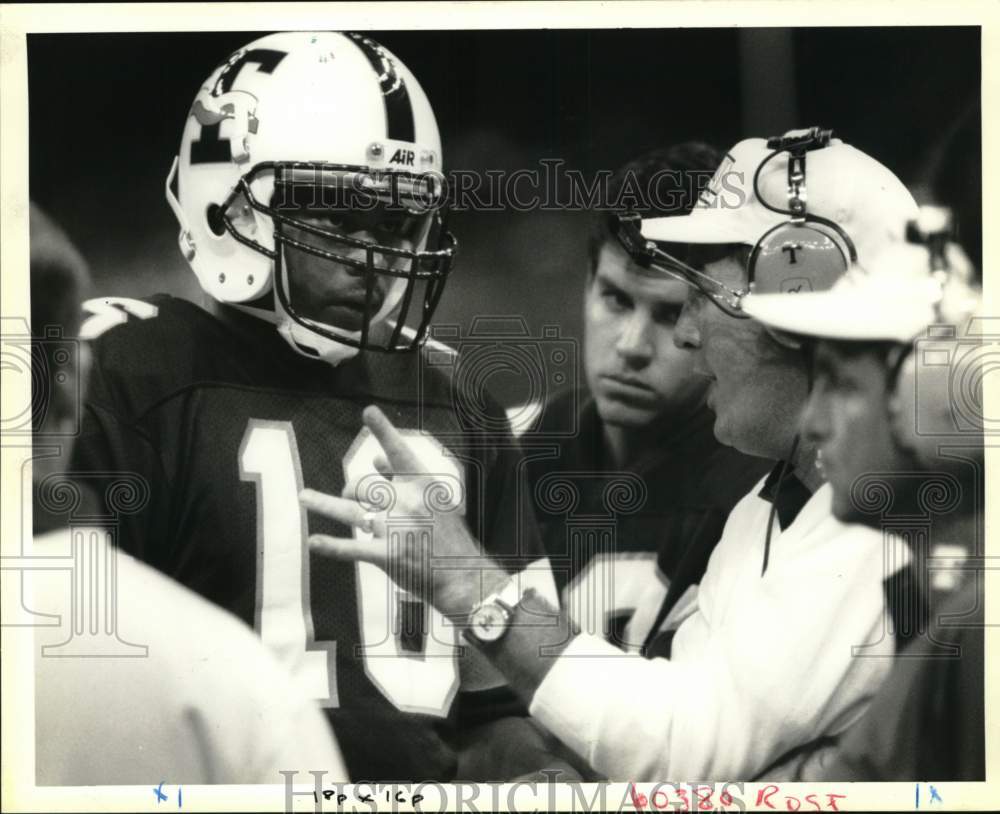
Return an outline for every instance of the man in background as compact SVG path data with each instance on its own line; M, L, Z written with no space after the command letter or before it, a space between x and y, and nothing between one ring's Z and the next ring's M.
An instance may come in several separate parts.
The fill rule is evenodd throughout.
M636 263L619 243L613 231L615 212L628 208L647 218L688 213L720 162L720 153L704 143L688 142L645 153L621 167L610 179L605 206L591 212L588 237L589 263L584 296L584 363L588 390L559 393L546 408L539 432L554 435L562 429L555 422L578 406L575 435L562 443L557 457L534 458L529 472L545 543L565 605L579 626L632 651L642 647L659 609L667 610L699 581L732 507L768 469L771 463L719 444L712 433L713 415L704 402L708 379L694 371L692 354L674 345L675 326L687 294L687 285ZM566 514L547 504L547 492L559 485L575 490L580 497L573 514L609 517L606 495L617 473L630 473L642 480L643 504L633 513L618 514L612 545L599 552L568 532Z

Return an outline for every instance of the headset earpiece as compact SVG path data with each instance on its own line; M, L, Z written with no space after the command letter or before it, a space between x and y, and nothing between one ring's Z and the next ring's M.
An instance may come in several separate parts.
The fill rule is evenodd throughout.
M829 147L832 132L815 127L768 140L768 147L774 150L758 167L755 173L753 187L758 200L766 209L789 217L788 221L774 226L761 237L753 248L748 263L748 286L750 291L759 294L798 293L828 290L857 260L857 253L848 235L835 222L807 213L807 155L810 151ZM780 208L762 198L759 181L764 166L783 151L788 153L787 180L787 209Z
M757 243L751 253L748 265L748 279L751 291L758 294L795 293L827 290L847 271L852 260L853 248L845 234L835 225L810 219L791 221L779 224L767 232Z

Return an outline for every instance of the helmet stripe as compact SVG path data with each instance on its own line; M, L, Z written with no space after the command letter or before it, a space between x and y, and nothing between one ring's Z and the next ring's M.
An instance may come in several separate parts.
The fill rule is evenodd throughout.
M386 139L410 142L416 142L414 117L409 95L404 78L397 71L393 60L382 46L370 39L361 35L352 33L350 37L363 53L376 73L383 96L386 118Z

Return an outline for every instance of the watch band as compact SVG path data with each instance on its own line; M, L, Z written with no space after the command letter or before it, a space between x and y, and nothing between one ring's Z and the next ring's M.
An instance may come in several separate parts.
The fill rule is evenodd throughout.
M469 613L465 630L466 637L482 644L498 641L506 632L510 624L514 610L522 599L521 581L517 575L512 575L495 591L475 606Z
M493 602L500 602L511 611L520 601L522 596L521 581L518 574L510 576L498 589L484 600L482 604Z

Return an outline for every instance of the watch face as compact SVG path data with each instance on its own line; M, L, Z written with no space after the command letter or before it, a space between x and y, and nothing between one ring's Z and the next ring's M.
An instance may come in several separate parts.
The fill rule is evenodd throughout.
M487 642L494 641L500 638L506 631L508 622L508 614L501 606L491 604L482 606L475 610L470 621L470 631L477 639Z

